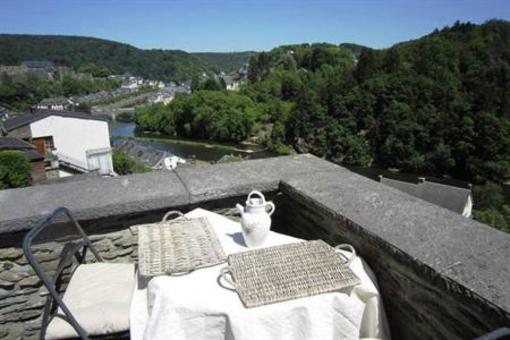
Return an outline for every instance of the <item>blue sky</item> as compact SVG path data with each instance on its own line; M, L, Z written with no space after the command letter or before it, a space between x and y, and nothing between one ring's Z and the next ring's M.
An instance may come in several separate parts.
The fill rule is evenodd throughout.
M208 1L188 0L21 0L0 0L0 33L58 34L91 36L124 42L143 48L181 49L188 51L221 51L266 50L281 44L305 42L329 42L333 43L352 42L378 48L388 47L397 42L417 38L430 32L434 29L450 25L456 20L481 23L490 18L510 19L510 0L351 0L347 1L317 0L283 0L277 1L257 0L212 0Z

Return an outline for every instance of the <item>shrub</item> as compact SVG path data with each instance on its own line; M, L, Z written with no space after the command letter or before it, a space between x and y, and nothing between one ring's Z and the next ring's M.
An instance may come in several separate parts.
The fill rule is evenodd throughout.
M15 151L0 151L0 188L15 188L29 186L31 181L30 166L27 160L21 152Z
M113 160L114 171L120 175L124 175L136 173L140 173L147 172L151 171L151 169L143 163L137 159L122 153L114 153L112 158Z
M473 188L474 201L477 209L496 208L500 208L504 201L504 197L503 190L501 186L492 182L488 182L483 185L477 186Z
M493 208L486 208L488 209L476 210L474 212L474 218L479 221L487 224L495 228L499 229L508 233L510 233L510 220L505 217L505 213Z

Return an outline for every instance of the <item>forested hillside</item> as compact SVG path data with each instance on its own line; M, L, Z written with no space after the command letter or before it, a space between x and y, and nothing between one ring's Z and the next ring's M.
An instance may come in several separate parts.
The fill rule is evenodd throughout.
M250 57L251 57L257 54L257 52L249 51L243 52L211 52L191 53L192 55L197 57L208 65L208 67L218 74L222 70L226 73L238 70L249 61Z
M161 50L157 49L147 50L139 49L130 45L96 38L68 36L14 35L2 34L0 38L0 65L15 65L28 60L50 60L61 66L69 66L77 69L81 64L90 63L109 68L115 73L120 74L128 72L134 75L152 79L180 81L189 79L194 75L204 72L219 71L228 66L232 62L235 67L246 62L252 52L232 53L192 54L178 50Z
M292 102L292 107L288 113L274 120L273 141L289 144L301 151L309 151L345 164L358 165L376 164L385 168L392 167L411 172L423 172L438 175L450 174L457 178L472 180L490 180L501 182L510 179L510 23L501 21L490 21L483 25L457 23L450 27L414 41L399 44L385 50L363 50L356 65L347 61L339 48L316 45L278 48L258 56L250 66L250 83L245 93L260 102Z

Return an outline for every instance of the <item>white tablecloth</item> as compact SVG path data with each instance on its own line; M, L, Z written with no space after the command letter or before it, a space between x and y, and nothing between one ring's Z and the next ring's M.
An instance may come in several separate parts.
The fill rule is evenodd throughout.
M134 291L130 314L131 340L212 339L260 340L265 339L284 340L289 339L347 339L370 338L389 339L388 327L382 304L372 271L364 261L359 257L349 266L361 280L361 284L351 289L278 303L249 309L245 308L236 292L225 288L228 284L219 281L220 270L225 264L198 270L184 276L161 276L151 279L146 286L141 281ZM196 209L186 215L190 217L207 216L227 254L249 250L244 244L239 223L217 214L201 209ZM272 232L264 246L270 246L302 241L296 238Z

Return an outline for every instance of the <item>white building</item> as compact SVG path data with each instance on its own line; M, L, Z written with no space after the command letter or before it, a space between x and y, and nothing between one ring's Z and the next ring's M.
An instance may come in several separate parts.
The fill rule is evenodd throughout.
M148 102L152 104L161 103L166 105L170 103L175 97L176 93L190 94L190 89L183 85L170 84L170 85L165 87L154 93L148 98Z
M161 92L157 92L148 98L148 102L151 104L162 103L165 105L169 104L174 98L175 97L174 93Z
M32 143L40 153L46 156L56 156L59 164L59 176L63 177L77 173L98 172L102 175L113 175L112 156L108 126L108 121L87 113L60 111L38 111L36 112L17 116L4 122L4 126L9 136L23 139Z
M137 89L139 86L138 82L134 81L132 82L127 82L121 85L121 89L122 88L133 90Z
M229 76L225 75L220 77L225 86L226 90L231 91L239 91L241 86L241 82L237 76L238 75L233 76Z

